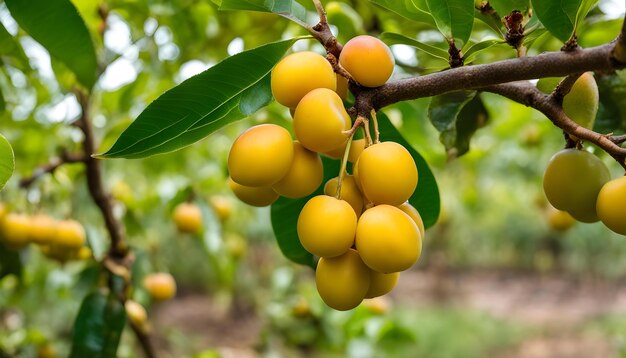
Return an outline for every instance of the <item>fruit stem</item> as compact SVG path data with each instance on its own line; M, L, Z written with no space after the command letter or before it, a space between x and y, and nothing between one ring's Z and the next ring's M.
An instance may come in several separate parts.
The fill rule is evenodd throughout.
M349 154L354 134L354 132L352 132L350 136L346 145L342 159L340 170L338 177L336 195L334 196L338 199L340 199L341 190L342 186L342 183L346 173L346 170Z
M376 144L380 143L380 133L377 119L376 112L373 108L371 111L371 117L373 121L374 125L375 136L375 140L374 143Z
M365 135L366 143L365 147L367 147L371 146L374 142L372 141L372 137L370 131L369 123L369 119L363 118L363 127L365 131Z

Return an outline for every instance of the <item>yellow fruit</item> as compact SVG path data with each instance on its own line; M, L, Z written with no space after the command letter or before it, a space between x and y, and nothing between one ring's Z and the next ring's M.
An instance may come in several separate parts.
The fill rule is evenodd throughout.
M329 62L322 56L316 53L308 51L304 51L291 54L283 58L274 68L271 73L271 87L272 93L277 102L287 107L294 108L298 105L299 101L308 93L317 88L326 88L335 91L337 80L333 69Z
M228 168L231 178L236 182L242 185L256 187L271 186L280 180L289 170L293 157L293 147L290 133L282 127L272 124L262 124L250 128L244 132L234 141L228 157Z
M350 249L341 256L330 258L321 258L316 269L316 284L318 292L323 300L329 307L342 311L349 310L359 305L365 296L369 286L369 269L365 265L356 250Z
M397 207L410 216L417 225L419 229L420 233L420 236L423 240L425 236L425 229L423 221L420 214L419 213L416 208L412 206L409 202L406 202L402 204Z
M87 260L91 258L92 258L92 251L89 247L85 246L83 246L78 250L76 254L76 258L80 260Z
M576 222L576 221L568 212L559 210L549 205L547 209L546 208L546 213L549 225L551 228L557 231L565 231L572 227Z
M290 198L299 198L307 196L314 192L319 186L323 179L323 165L320 156L316 153L310 151L302 146L298 141L293 141L293 160L287 174L278 182L272 186L275 192L283 196Z
M358 174L363 194L376 205L381 204L387 204L396 206L401 204L408 200L413 193L417 185L418 179L418 174L416 165L410 153L400 144L393 142L383 142L364 149L358 160Z
M349 85L348 80L344 77L338 74L336 74L336 93L339 95L342 100L346 100L348 93L348 89Z
M357 224L357 217L352 207L345 201L326 195L318 195L309 200L305 205L299 215L297 222L297 231L299 239L303 247L311 253L321 257L335 257L343 254L351 247L354 242L355 233Z
M227 251L232 257L236 259L240 258L246 254L248 248L246 240L238 234L227 234L225 238L225 246Z
M411 267L417 260L421 253L422 240L417 225L406 213L394 206L386 205L379 205L363 212L358 222L356 236L356 247L366 265L375 271L382 273L390 273L403 271Z
M353 176L349 175L345 175L343 179L341 192L340 195L340 199L344 200L350 204L354 210L354 211L358 219L361 214L363 207L363 198L361 193L358 188L355 180ZM337 177L331 179L325 184L324 189L324 193L329 196L335 196L336 194L338 179Z
M305 298L301 297L294 305L292 308L292 313L295 317L302 318L308 317L311 313L310 306L308 302Z
M599 93L597 84L591 72L586 72L577 79L570 91L563 99L563 109L569 118L585 128L592 129L595 122L596 115L599 107ZM539 80L537 87L541 90L547 93L552 92L560 80L559 78L547 78Z
M2 203L0 203L0 222L2 221L8 212L8 210L6 206Z
M369 299L365 299L362 306L368 309L375 314L382 315L388 312L390 308L391 304L389 300L385 297L379 297L381 296Z
M6 214L2 223L2 238L6 245L11 248L16 249L22 248L29 243L30 231L30 219L27 215L12 213Z
M134 326L142 328L146 324L147 320L147 312L143 306L135 301L131 300L127 300L125 303L125 309L129 320Z
M394 69L395 61L390 48L380 40L374 37L366 35L362 35L353 38L345 44L340 55L339 60L341 66L349 72L355 80L364 86L369 87L376 87L384 85L390 77Z
M626 177L622 177L609 181L603 186L598 195L597 202L597 213L600 219L608 228L617 233L622 235L626 235Z
M178 230L183 233L197 233L201 231L203 222L202 217L202 213L199 207L192 203L183 202L176 206L173 212L173 220Z
M594 222L599 220L596 213L596 200L599 192L603 185L610 180L610 174L605 164L594 155L584 150L570 149L564 149L555 154L550 160L544 173L543 182L544 192L549 202L557 209L569 212L576 219L583 222Z
M78 222L74 220L65 220L57 222L57 228L56 239L54 243L60 246L67 248L73 248L77 249L84 245L86 240L86 236L85 231L82 225Z
M351 129L351 120L344 107L340 97L334 91L324 88L319 88L313 90L303 97L296 109L293 124L296 136L301 144L308 149L320 153L329 152L345 145L348 136L342 132Z
M57 234L57 224L55 220L49 216L42 214L31 216L30 225L30 240L37 244L47 244L51 243L56 240Z
M209 201L214 211L218 217L222 222L226 221L230 216L232 212L232 204L230 199L225 196L221 195L214 195L210 197Z
M162 301L171 299L176 293L176 283L173 277L168 273L161 272L157 273L153 273L146 276L143 281L143 285L146 289L152 298L157 301Z
M49 342L38 347L37 352L37 358L56 358L57 356L56 350L54 348Z
M378 297L386 294L392 291L392 290L396 285L398 281L400 273L398 272L386 274L370 270L370 285L365 297L370 298Z
M279 195L270 187L250 187L241 185L233 181L230 177L228 183L231 190L235 195L239 199L245 203L252 206L261 207L270 205L278 199Z
M365 139L357 139L352 142L349 154L348 160L352 163L356 163L356 162L365 148Z

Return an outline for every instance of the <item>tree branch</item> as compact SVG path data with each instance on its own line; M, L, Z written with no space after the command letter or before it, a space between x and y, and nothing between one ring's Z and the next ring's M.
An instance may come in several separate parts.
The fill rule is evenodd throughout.
M79 163L84 161L86 157L83 153L70 153L64 150L59 157L52 158L49 162L36 169L31 176L23 178L19 181L19 187L25 189L29 187L37 180L43 176L47 174L52 174L57 169L65 164L75 163Z

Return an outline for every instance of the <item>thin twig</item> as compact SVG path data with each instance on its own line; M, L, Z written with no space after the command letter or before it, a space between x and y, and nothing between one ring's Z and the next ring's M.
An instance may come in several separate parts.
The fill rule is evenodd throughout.
M374 125L375 136L374 143L376 144L380 143L380 134L377 117L376 115L376 111L372 109L371 112L371 117L373 121Z
M562 103L563 98L570 92L575 83L582 74L583 73L576 73L567 76L562 80L560 82L553 91L550 96L555 100L560 103Z
M25 189L29 187L37 180L43 176L47 174L51 174L60 167L66 164L83 162L86 158L85 154L79 153L70 153L64 150L59 157L52 158L49 162L36 169L31 176L23 178L19 181L19 187Z

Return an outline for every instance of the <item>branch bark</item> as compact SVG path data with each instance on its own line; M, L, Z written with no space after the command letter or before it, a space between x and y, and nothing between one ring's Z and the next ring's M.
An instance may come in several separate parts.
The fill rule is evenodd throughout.
M86 156L82 153L70 153L64 150L59 157L52 158L49 162L36 169L30 177L22 178L19 182L19 187L25 189L29 187L37 180L43 176L47 174L51 174L59 168L65 164L78 163L84 162Z

